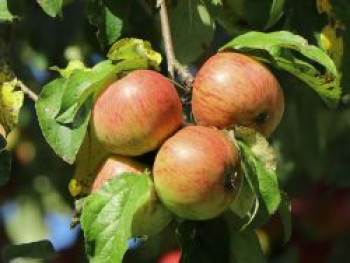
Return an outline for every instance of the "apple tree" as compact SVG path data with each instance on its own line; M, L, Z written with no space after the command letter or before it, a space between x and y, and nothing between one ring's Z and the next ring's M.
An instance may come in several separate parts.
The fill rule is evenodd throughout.
M58 262L159 262L204 263L291 262L303 262L303 250L294 239L298 240L297 229L300 215L311 213L313 204L301 199L301 193L310 192L319 184L335 190L350 186L350 181L344 174L349 165L343 156L349 156L350 142L346 137L350 130L348 55L350 3L344 0L123 0L52 0L24 1L0 0L0 184L4 191L0 196L6 232L2 255L5 262L24 259ZM70 229L61 230L60 234L80 236L70 257L65 255L49 233L53 229L45 218L62 214L69 215ZM348 221L350 214L328 219L340 227L334 230L311 220L314 231L329 239L350 228ZM339 258L329 251L329 262L339 262ZM336 214L337 209L331 203L328 208Z

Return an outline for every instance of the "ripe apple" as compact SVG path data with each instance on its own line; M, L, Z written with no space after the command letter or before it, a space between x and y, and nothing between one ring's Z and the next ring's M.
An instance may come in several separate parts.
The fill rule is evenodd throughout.
M140 174L146 170L147 166L132 159L127 157L115 155L106 159L103 163L98 170L95 178L91 187L91 192L94 192L101 188L104 183L108 180L112 178L120 175L124 173L131 173Z
M195 220L204 220L214 218L226 210L230 205L238 193L241 179L241 173L239 173L239 155L236 146L228 140L225 134L213 128L196 126L189 126L184 128L168 139L161 147L156 157L153 169L155 187L159 197L166 206L179 217Z
M171 214L158 200L155 190L152 189L151 197L146 204L139 208L139 209L134 216L132 230L133 236L154 235L163 229L171 220ZM98 170L91 188L91 192L93 193L100 189L107 180L121 175L124 173L132 173L140 175L149 167L128 157L114 155L107 158L102 164ZM144 174L141 176L149 176Z
M212 56L200 69L195 79L194 83L192 101L192 109L194 118L198 125L207 126L214 126L221 129L230 128L236 125L249 127L255 129L266 136L271 134L279 123L282 117L284 109L284 97L283 92L278 82L274 76L265 66L248 56L242 54L231 52L223 52Z
M180 261L181 254L180 250L174 250L170 251L161 256L161 257L158 262L159 263L179 263Z
M108 86L98 97L95 102L92 113L92 123L97 138L111 153L129 156L137 156L155 149L159 147L167 137L171 136L179 127L182 121L182 105L178 94L173 84L159 73L151 70L137 70L130 73L126 76Z

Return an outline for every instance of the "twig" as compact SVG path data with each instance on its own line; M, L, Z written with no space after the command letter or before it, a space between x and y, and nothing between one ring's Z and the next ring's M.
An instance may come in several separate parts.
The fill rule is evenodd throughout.
M189 72L188 68L182 65L178 62L175 59L175 63L174 66L179 78L181 81L183 85L186 92L188 93L191 91L194 79L193 75Z
M175 58L172 39L171 32L169 24L168 12L167 11L166 0L158 0L157 3L157 7L161 8L160 9L160 16L161 24L162 36L164 41L165 49L167 60L168 72L172 79L174 78L174 70Z
M17 84L17 85L23 92L25 94L31 99L36 102L38 99L38 95L27 87L22 81L18 81Z
M162 32L162 36L164 41L165 48L167 60L168 72L172 79L174 79L174 72L175 70L180 80L184 86L186 92L188 93L191 91L194 78L192 74L188 70L187 68L183 66L177 61L175 57L172 38L169 23L169 19L165 0L157 0L157 5L160 9L160 16Z

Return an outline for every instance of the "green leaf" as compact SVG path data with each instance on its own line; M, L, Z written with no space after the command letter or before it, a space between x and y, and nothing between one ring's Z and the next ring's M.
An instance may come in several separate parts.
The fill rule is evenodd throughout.
M255 217L259 207L259 201L256 193L252 186L248 181L249 180L243 180L242 186L240 190L239 194L234 202L231 204L230 209L239 219L239 228L243 230L244 229L252 222Z
M242 232L231 233L232 238L231 241L231 262L238 263L267 263L267 260L264 255L261 248L257 237L254 231L250 230Z
M85 199L81 219L81 225L84 232L87 254L91 262L102 262L109 263L122 262L123 257L127 249L128 241L132 236L132 227L134 216L138 210L146 204L152 197L154 189L153 184L148 175L143 175L126 174L112 179L106 182L102 188L97 192L89 196Z
M229 260L230 238L230 233L226 223L222 217L216 219L205 221L185 221L180 224L177 229L177 236L182 250L180 262L185 263L201 262L201 263L224 262L232 262Z
M108 58L113 61L130 60L130 61L135 60L137 61L142 60L146 60L146 61L150 68L158 69L162 60L161 55L157 52L153 50L150 42L139 39L133 38L125 38L120 40L113 44L109 51L107 55Z
M242 35L234 39L220 49L221 51L228 50L236 50L251 55L255 58L264 62L270 63L275 67L286 71L303 81L317 92L329 106L333 108L337 106L341 95L340 78L336 66L330 57L318 47L311 45L302 37L286 31L279 31L270 33L252 32ZM319 70L320 66L323 70Z
M123 25L123 21L113 13L111 9L101 0L85 0L87 15L90 23L98 28L97 32L97 36L99 41L103 47L110 45L117 40L120 36L122 32Z
M0 21L10 21L10 22L16 17L12 15L8 8L8 0L0 0Z
M0 152L0 186L3 186L8 180L10 175L11 169L11 154L7 150L3 150L1 151Z
M95 66L90 70L75 70L67 79L61 105L60 110L56 119L58 122L68 124L73 123L78 112L85 103L86 103L93 93L98 91L104 88L114 80L116 79L116 75L118 68L109 61L103 61ZM90 113L90 107L86 110Z
M291 225L291 204L287 194L283 193L282 194L282 200L278 209L279 216L280 216L284 231L284 241L286 244L289 240L291 236L291 230L292 232Z
M63 2L63 0L38 0L39 5L40 5L45 12L50 16L52 17L56 17L59 13L61 13Z
M75 161L75 158L84 138L90 117L89 105L87 105L87 109L81 115L81 119L76 118L74 123L70 126L61 124L62 123L57 122L55 118L59 112L66 84L69 80L63 78L59 78L44 86L43 90L40 95L39 99L36 103L36 110L40 126L43 134L48 143L53 149L62 159L71 164Z
M38 241L24 244L16 245L9 245L4 248L2 253L4 262L8 262L17 258L27 258L43 260L48 260L53 259L57 257L57 253L55 251L51 242L47 240L41 240L43 241Z
M260 225L266 222L270 215L271 215L277 210L279 206L281 201L281 197L280 190L276 173L272 170L268 170L265 165L252 151L248 145L244 142L238 140L238 144L241 152L241 164L246 178L257 195L259 199L259 210L257 219L255 225Z
M213 38L215 26L214 21L210 15L206 7L201 0L189 0L187 1L179 1L172 11L171 14L171 19L170 23L172 32L176 56L180 63L187 64L193 62L208 49L209 49Z
M283 11L286 0L273 0L273 2L270 9L269 19L267 23L266 24L265 29L272 27L272 26L278 22L283 15L284 13Z

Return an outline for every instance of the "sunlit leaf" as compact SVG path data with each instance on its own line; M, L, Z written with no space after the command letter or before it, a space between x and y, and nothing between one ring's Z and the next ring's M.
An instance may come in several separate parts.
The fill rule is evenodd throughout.
M234 39L220 49L223 50L236 50L251 55L255 58L264 62L270 63L275 67L279 69L284 70L295 76L304 82L318 93L330 107L336 107L339 101L341 93L340 76L336 67L332 59L321 49L313 45L308 44L307 40L299 36L287 31L280 31L270 33L252 32L242 35ZM324 70L318 70L320 66ZM315 62L319 67L314 66Z
M63 0L38 0L39 5L40 5L45 12L50 16L52 17L56 17L59 13L61 13L62 6L63 4Z
M12 80L14 81L6 82L0 84L0 123L2 123L4 127L7 132L11 131L17 125L19 116L20 110L23 104L24 96L23 92L17 89L17 80Z

